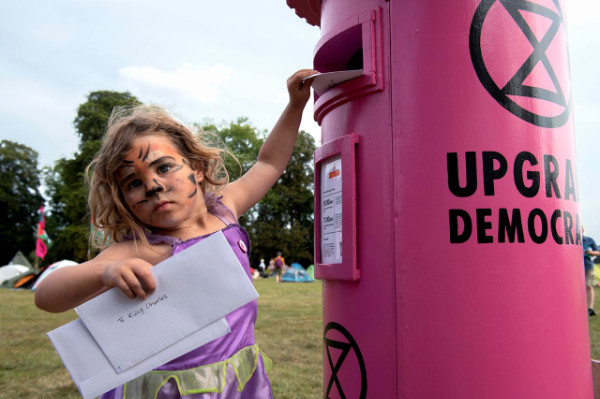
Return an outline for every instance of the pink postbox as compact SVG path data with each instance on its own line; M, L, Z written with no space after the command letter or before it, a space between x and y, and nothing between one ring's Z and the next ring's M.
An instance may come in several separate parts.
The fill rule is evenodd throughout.
M314 116L322 127L322 144L315 153L315 275L323 280L324 398L378 398L555 399L592 398L592 382L584 282L571 93L566 36L564 0L464 0L460 1L332 0L286 0L298 15L323 31L314 53L314 67L322 72L362 69L362 75L316 95Z

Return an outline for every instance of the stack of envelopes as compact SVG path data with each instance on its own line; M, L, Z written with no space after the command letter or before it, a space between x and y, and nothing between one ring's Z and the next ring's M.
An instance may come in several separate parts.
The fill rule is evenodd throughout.
M247 275L222 232L217 232L151 268L157 284L156 290L145 299L130 299L121 290L114 288L74 309L81 318L47 333L79 390L85 399L98 396L231 331L224 316L234 310L256 299L258 295Z

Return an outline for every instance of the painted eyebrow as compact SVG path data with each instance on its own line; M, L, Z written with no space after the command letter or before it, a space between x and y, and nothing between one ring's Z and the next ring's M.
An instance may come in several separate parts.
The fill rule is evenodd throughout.
M135 173L130 173L130 174L123 178L119 183L119 185L121 185L132 178L133 177L135 176Z
M133 163L132 161L124 160L121 162L125 163L118 167L116 172L115 173L116 177L123 169L128 168L133 168ZM129 174L128 177L130 176Z
M175 158L171 156L163 156L149 163L150 168L151 167L156 164L164 161L167 159L174 161L175 161Z
M150 143L148 143L148 146L145 153L143 159L142 157L142 161L146 161L149 154L150 148ZM141 149L140 151L140 156L141 154Z

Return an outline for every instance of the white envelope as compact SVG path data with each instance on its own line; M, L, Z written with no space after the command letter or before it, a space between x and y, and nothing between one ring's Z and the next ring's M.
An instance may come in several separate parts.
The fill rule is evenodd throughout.
M114 288L76 308L77 313L118 374L123 372L240 307L257 298L258 294L222 232L217 232L179 253L158 264L151 269L157 284L156 290L146 299L129 299L119 288Z
M337 85L347 81L363 75L364 71L363 69L358 69L356 70L346 70L322 73L315 74L303 79L303 82L309 79L314 77L314 79L311 86L315 92L319 95L323 94L324 92Z
M94 398L145 373L221 336L230 332L226 319L222 318L217 321L197 331L180 341L172 345L118 375L98 345L79 318L48 333L48 336L84 399Z

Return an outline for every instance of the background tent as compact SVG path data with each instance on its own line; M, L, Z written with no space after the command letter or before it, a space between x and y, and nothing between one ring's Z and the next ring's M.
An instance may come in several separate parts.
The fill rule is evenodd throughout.
M9 265L20 265L27 266L31 268L33 267L31 264L23 254L21 251L18 251L9 263Z
M18 275L5 280L0 284L0 288L27 288L33 284L37 275L33 269L30 269L26 272L22 273Z
M314 280L302 267L299 263L293 263L289 269L283 274L282 278L282 282L313 282Z
M13 264L0 267L0 287L12 287L10 282L16 279L19 279L29 274L35 274L33 268L29 266L14 264Z
M306 269L308 270L306 270L309 275L314 279L314 265L312 264Z
M59 268L72 266L74 265L78 265L78 263L70 260L61 260L50 265L42 272L33 285L31 289L35 291L39 283L48 275Z

